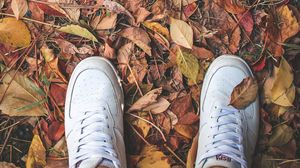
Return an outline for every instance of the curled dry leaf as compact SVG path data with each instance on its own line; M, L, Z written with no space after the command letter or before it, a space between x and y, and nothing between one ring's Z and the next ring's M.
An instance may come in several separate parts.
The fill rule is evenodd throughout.
M170 104L169 101L164 98L158 98L157 102L153 103L148 106L144 108L143 107L143 111L149 111L153 114L158 114L163 112L167 110Z
M3 79L3 84L0 85L0 89L1 97L5 92L6 88L9 87L0 106L1 112L10 116L43 116L47 114L47 110L43 107L43 103L47 101L43 97L45 93L41 90L30 80L26 77L19 73L12 71L7 73ZM9 86L9 83L12 79L12 82ZM15 73L17 74L14 76Z
M18 20L22 18L26 13L28 10L28 4L26 0L12 0L11 3L11 7L15 16L17 19Z
M128 66L129 61L134 49L134 45L131 41L130 43L128 43L121 47L117 52L118 52L117 55L118 65L119 63L118 67L121 69L122 73L122 77L124 77L126 72L127 64Z
M108 0L104 0L103 3L103 4L105 7L107 9L115 13L120 14L122 13L125 14L130 17L133 21L135 20L131 13L124 7L120 4L114 1Z
M286 144L293 138L294 130L290 127L285 124L281 125L278 125L280 126L276 127L271 136L269 140L268 146L281 146Z
M252 77L248 77L244 79L243 78L242 82L237 85L233 90L231 94L231 96L230 105L231 105L238 109L244 109L256 99L258 92L258 85L256 80Z
M31 36L30 32L25 23L20 20L18 20L14 18L2 18L4 19L0 19L0 43L1 43L7 46L16 47L14 48L22 47L26 47L30 45L31 40Z
M159 88L152 90L145 95L139 99L129 108L128 112L136 111L141 110L141 109L146 107L156 102L158 97L162 92L162 88Z
M197 79L198 74L199 70L199 63L196 57L191 54L188 53L184 51L179 48L178 47L176 58L176 62L178 66L180 71L183 75L189 79L195 84L198 82Z
M33 139L30 146L26 162L26 168L44 167L45 167L46 163L46 149L45 149L41 140L39 136L40 135L34 135Z
M169 162L169 158L155 146L153 145L145 145L140 155L140 158L136 166L138 168L152 168L156 167L163 168L171 168L171 166Z
M121 32L120 33L121 36L130 40L143 50L144 52L150 56L152 55L151 51L151 47L149 45L151 41L151 40L148 34L143 29L135 27L130 27L125 29Z
M171 19L170 28L170 32L172 40L177 44L186 48L192 49L193 45L193 31L191 27L185 22L184 21L172 18Z
M91 40L95 42L98 42L97 38L89 31L85 28L82 27L78 25L72 25L74 24L70 25L69 25L58 28L57 30L63 32L75 35Z

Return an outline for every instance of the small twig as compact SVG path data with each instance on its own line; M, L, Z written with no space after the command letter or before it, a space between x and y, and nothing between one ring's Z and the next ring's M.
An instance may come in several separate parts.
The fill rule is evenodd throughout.
M186 163L175 153L172 149L165 144L164 143L164 147L173 155L186 167Z
M8 132L7 136L6 137L3 145L0 152L0 158L2 158L2 155L4 151L4 149L6 146L8 142L10 136L13 129L13 127L11 127Z
M132 124L128 122L130 126L137 135L148 145L151 145L140 133L136 130Z
M134 81L141 96L143 96L143 93L141 89L140 88L134 73L133 72L129 64L127 64L127 66L130 71L130 72L132 75L134 79Z
M158 127L153 123L137 115L130 113L124 113L130 115L134 117L144 121L151 125L155 128L157 129L157 130L161 135L165 143L166 142L167 142L165 135L163 133L159 127Z
M44 22L43 22L36 20L24 17L19 19L24 20L34 22L36 23L45 25L50 26L56 28L60 28L60 26ZM4 13L0 12L0 15L8 16L13 17L15 17L15 15L11 14Z

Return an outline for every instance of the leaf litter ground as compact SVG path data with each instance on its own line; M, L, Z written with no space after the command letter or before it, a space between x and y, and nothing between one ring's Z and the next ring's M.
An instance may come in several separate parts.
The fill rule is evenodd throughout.
M245 59L254 71L255 78L245 78L232 92L230 104L238 108L243 108L256 99L257 95L260 99L260 126L259 137L254 158L255 162L253 167L269 168L282 167L300 167L300 142L298 129L300 125L300 32L300 0L205 0L201 1L191 0L120 0L116 1L104 0L93 1L89 0L45 0L41 1L35 0L24 1L20 0L0 0L0 94L0 167L67 167L67 152L64 131L64 99L69 78L74 68L82 59L96 54L111 60L121 76L124 90L126 107L124 112L125 128L125 137L128 167L193 167L197 150L199 121L199 99L205 73L211 62L217 57L223 54L235 54Z

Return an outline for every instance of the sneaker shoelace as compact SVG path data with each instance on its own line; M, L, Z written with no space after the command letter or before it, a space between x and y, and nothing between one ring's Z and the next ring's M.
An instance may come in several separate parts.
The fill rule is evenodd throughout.
M78 138L77 145L77 151L74 157L75 163L74 167L76 167L76 164L88 159L95 158L100 158L105 159L112 162L116 167L120 167L120 162L117 157L117 155L114 149L112 141L112 137L104 130L111 129L107 123L108 117L104 111L107 110L105 106L99 111L88 111L79 119L78 124L76 129L79 129L81 134Z
M216 124L211 127L213 133L208 137L212 136L212 142L205 145L206 153L200 156L200 160L204 161L202 160L221 154L235 160L236 162L240 163L242 168L246 168L247 164L246 159L244 154L242 124L241 113L236 109L228 107L224 107L219 109L217 114L211 117L211 118L216 120Z

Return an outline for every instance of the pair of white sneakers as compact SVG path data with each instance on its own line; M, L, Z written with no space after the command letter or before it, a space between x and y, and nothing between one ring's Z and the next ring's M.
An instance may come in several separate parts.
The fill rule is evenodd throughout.
M124 98L120 79L111 63L107 60L101 57L90 57L80 62L74 71L70 79L66 97L65 110L65 128L69 157L69 167L94 168L98 166L126 168L126 164L125 147L123 137L123 116ZM258 99L243 110L238 110L229 105L231 93L234 87L238 84L245 78L253 75L248 65L240 58L236 56L225 55L219 57L212 63L207 72L205 77L201 94L200 105L201 109L200 116L199 140L197 157L195 167L200 168L207 168L217 166L232 168L241 168L250 167L257 139L259 119L258 110L259 110Z

